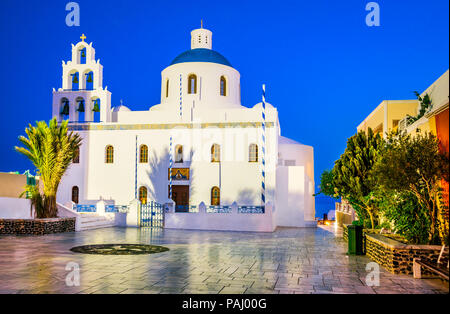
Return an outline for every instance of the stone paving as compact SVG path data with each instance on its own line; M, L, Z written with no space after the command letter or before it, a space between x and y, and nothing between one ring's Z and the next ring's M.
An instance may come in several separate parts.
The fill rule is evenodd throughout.
M415 280L411 276L390 274L381 267L380 286L371 288L365 284L366 266L370 261L366 256L346 256L346 243L332 232L320 228L280 229L272 233L220 232L158 229L107 228L80 232L40 236L0 236L0 293L202 293L223 294L232 293L243 294L299 293L303 294L316 293L362 294L387 293L449 293L448 283L438 279ZM157 254L134 256L104 256L73 253L69 249L75 246L102 243L139 243L161 245L168 247L170 251ZM65 270L68 262L79 263L81 280L80 286L66 286L66 277L72 269Z

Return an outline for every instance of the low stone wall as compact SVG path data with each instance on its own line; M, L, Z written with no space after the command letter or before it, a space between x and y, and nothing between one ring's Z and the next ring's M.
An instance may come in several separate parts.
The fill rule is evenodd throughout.
M42 235L47 234L67 232L71 232L75 231L75 226L76 218L53 218L49 219L0 219L0 235Z
M366 255L379 264L386 268L390 272L396 274L406 274L413 275L413 258L420 258L428 260L437 261L442 246L434 245L408 245L388 238L381 235L373 234L365 234L366 242ZM448 260L442 260L445 265Z

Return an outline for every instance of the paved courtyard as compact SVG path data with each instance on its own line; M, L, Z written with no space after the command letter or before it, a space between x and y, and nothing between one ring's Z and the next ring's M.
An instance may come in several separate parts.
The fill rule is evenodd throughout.
M281 229L272 234L235 232L188 231L161 229L106 228L88 231L44 236L0 236L0 293L231 293L413 293L449 293L449 284L438 279L415 280L410 276L390 274L381 267L380 286L376 287L365 286L366 264L371 261L365 256L346 256L346 242L323 228ZM171 251L151 255L131 256L113 256L85 255L71 252L70 248L81 244L136 243L163 245ZM69 262L79 263L82 283L77 287L66 286L66 276L73 269L65 270Z

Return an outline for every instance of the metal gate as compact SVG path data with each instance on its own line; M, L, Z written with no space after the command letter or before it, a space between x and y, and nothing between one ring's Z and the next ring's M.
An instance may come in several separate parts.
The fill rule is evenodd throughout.
M139 223L141 227L164 227L164 208L162 204L157 203L153 201L151 201L146 204L141 204L139 214Z

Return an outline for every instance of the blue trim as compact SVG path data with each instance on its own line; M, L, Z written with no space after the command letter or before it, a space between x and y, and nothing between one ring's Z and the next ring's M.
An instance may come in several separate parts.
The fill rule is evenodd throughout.
M213 50L202 48L195 49L189 50L182 53L175 58L170 65L181 63L192 62L204 62L215 63L224 65L232 67L229 61L223 56L219 53Z

